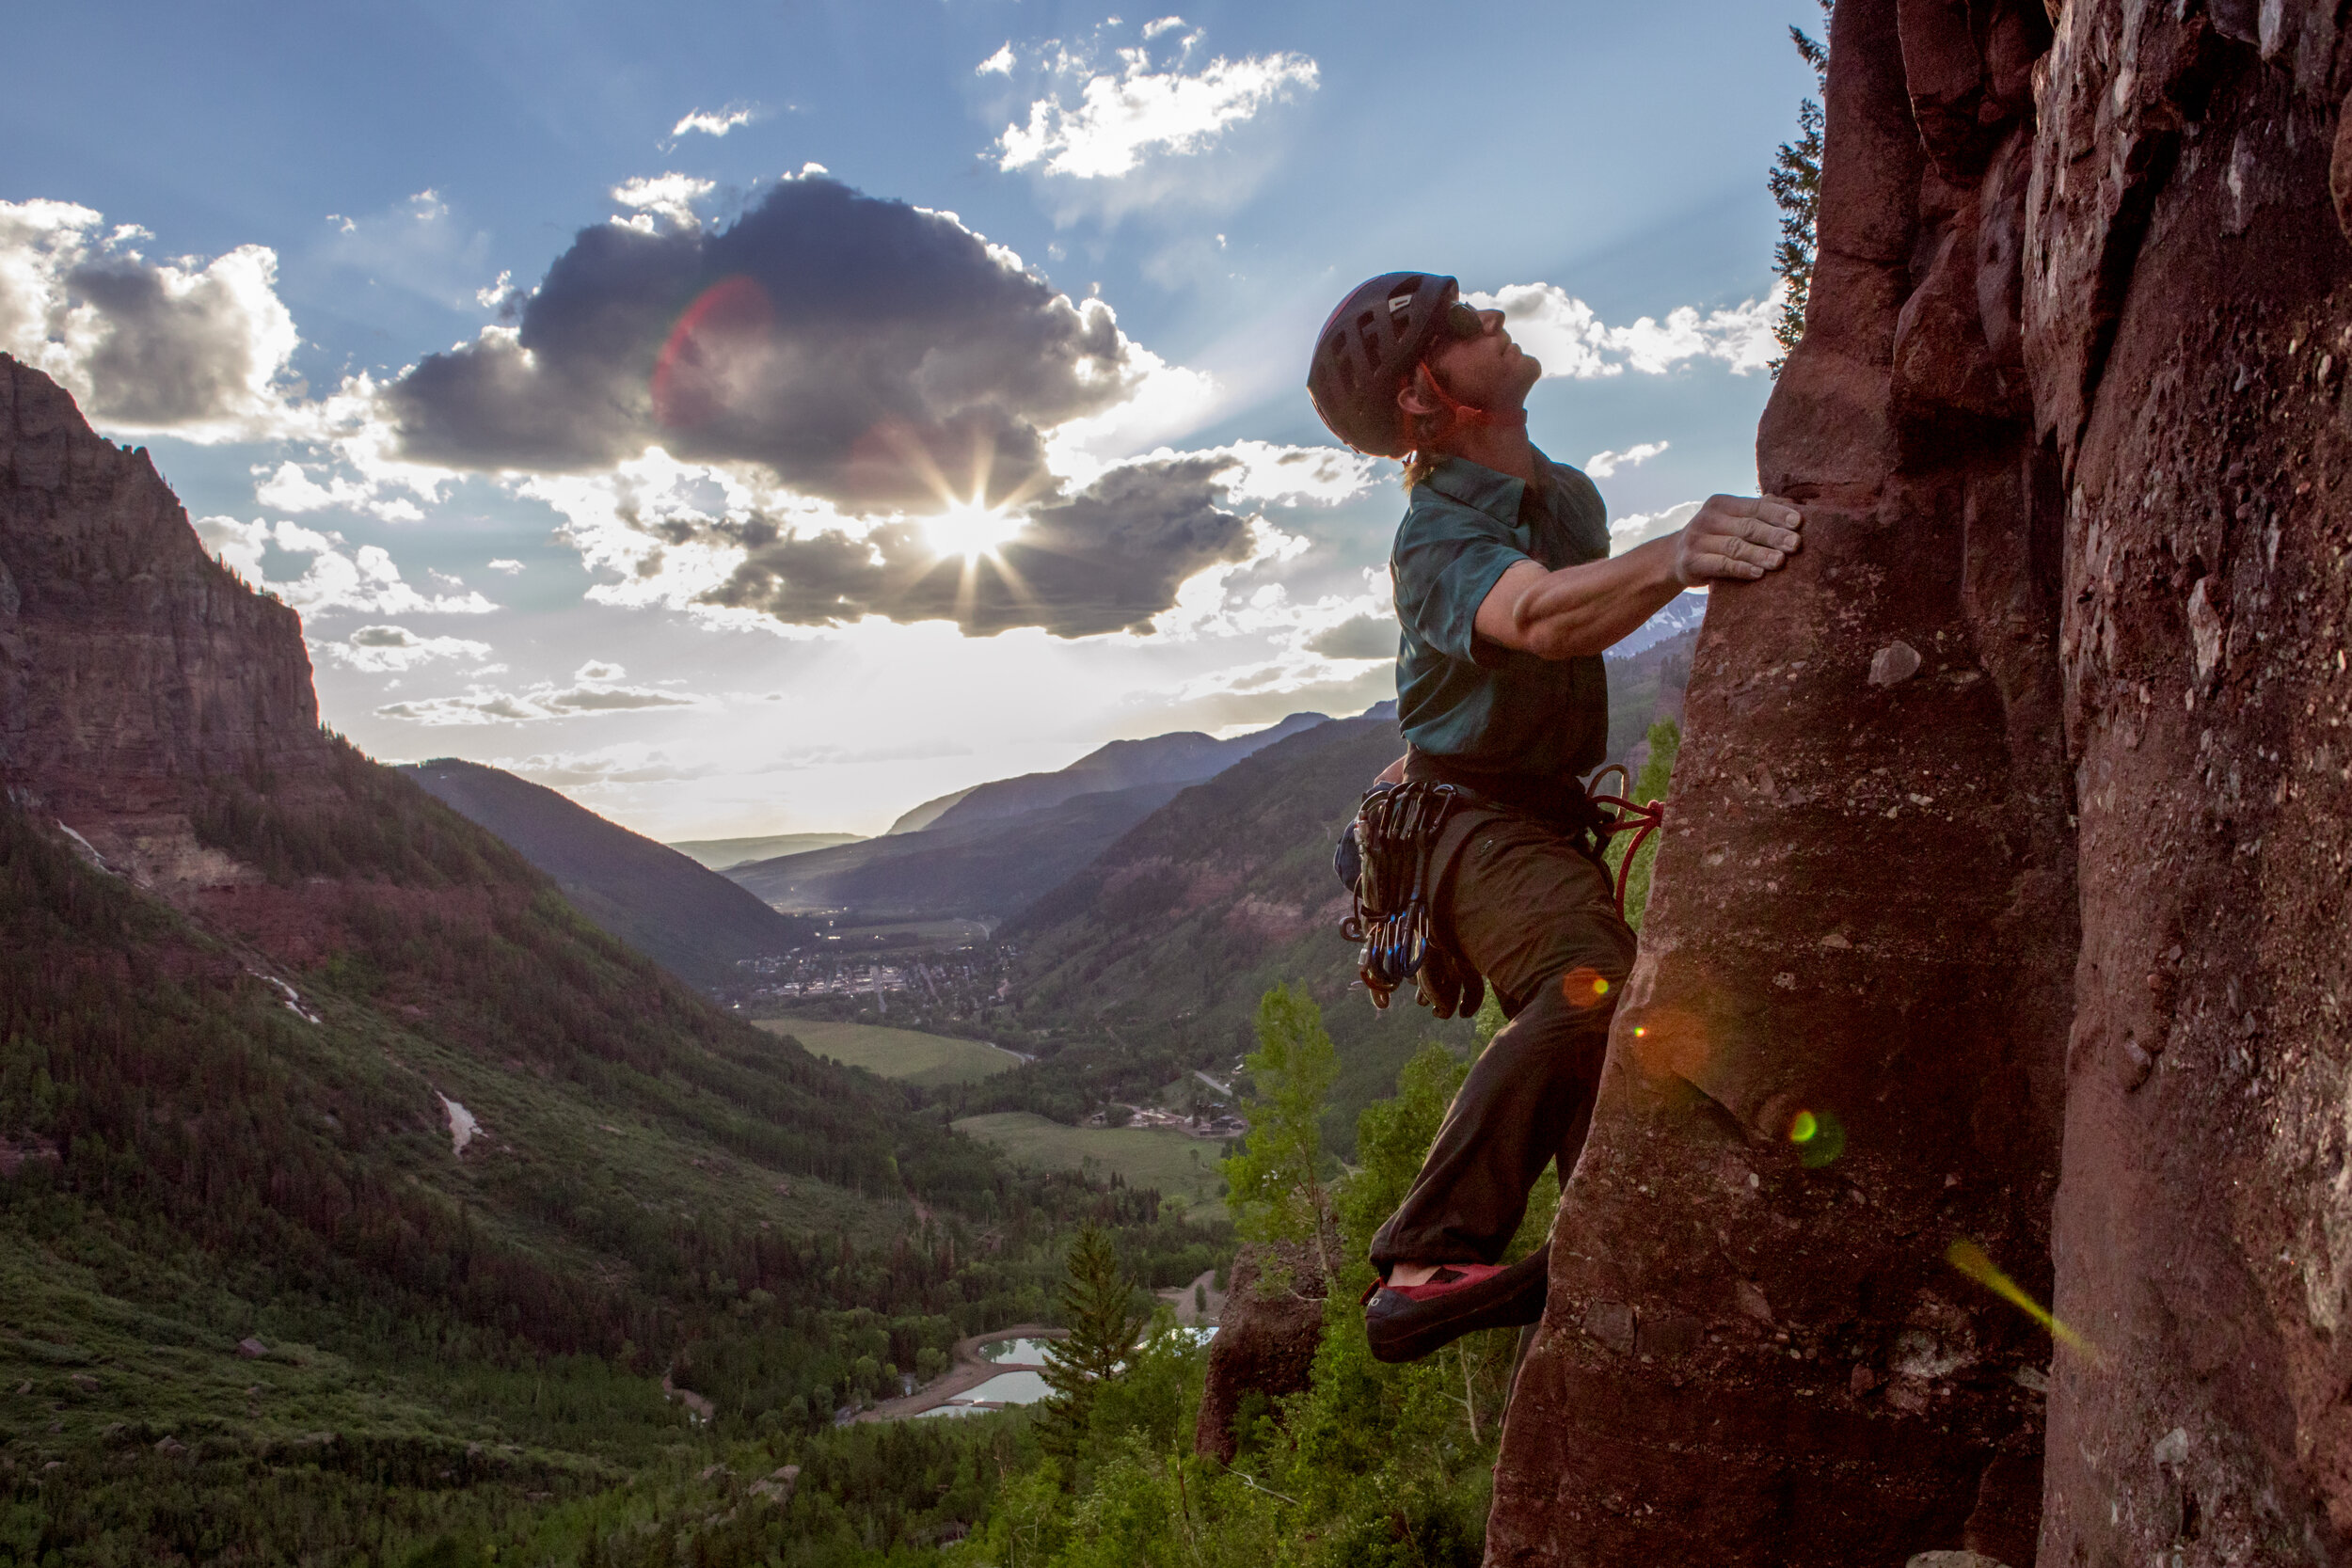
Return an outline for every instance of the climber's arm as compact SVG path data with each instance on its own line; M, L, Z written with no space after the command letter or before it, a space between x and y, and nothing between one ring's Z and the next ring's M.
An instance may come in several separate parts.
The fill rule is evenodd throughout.
M1710 499L1681 531L1606 560L1549 571L1534 561L1520 561L1503 573L1476 610L1476 632L1486 641L1553 660L1599 654L1634 630L1684 589L1711 582L1754 580L1781 566L1799 547L1802 513L1779 499L1717 497Z

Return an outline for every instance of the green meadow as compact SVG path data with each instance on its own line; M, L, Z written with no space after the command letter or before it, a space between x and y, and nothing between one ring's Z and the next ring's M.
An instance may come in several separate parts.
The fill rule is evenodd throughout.
M1223 1146L1163 1128L1074 1128L1028 1112L1005 1112L969 1117L954 1122L955 1129L995 1147L1014 1162L1039 1169L1080 1169L1089 1167L1095 1175L1118 1174L1129 1186L1156 1188L1164 1196L1183 1197L1198 1218L1222 1218L1226 1212L1222 1200L1224 1183L1218 1170Z
M760 1029L797 1039L812 1053L927 1089L977 1081L1021 1065L1019 1056L983 1042L865 1023L801 1019L760 1020Z

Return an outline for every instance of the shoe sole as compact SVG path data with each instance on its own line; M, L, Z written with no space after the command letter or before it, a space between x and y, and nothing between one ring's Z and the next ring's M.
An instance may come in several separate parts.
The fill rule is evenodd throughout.
M1541 1319L1548 1292L1548 1254L1540 1251L1487 1279L1432 1299L1414 1301L1384 1289L1377 1292L1365 1312L1367 1337L1375 1360L1395 1365L1421 1359L1467 1334L1491 1328L1526 1326ZM1384 1301L1398 1304L1383 1309Z

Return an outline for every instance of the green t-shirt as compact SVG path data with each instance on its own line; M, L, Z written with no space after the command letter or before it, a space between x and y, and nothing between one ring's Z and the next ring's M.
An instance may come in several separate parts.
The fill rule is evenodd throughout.
M1605 559L1610 549L1605 502L1585 474L1538 455L1540 483L1534 485L1460 458L1448 458L1408 494L1408 508L1395 538L1391 562L1395 603L1402 628L1396 680L1400 724L1410 746L1476 771L1552 780L1582 776L1605 760L1608 721L1606 670L1598 655L1552 661L1494 643L1474 633L1475 612L1498 579L1518 561L1532 560L1549 570Z

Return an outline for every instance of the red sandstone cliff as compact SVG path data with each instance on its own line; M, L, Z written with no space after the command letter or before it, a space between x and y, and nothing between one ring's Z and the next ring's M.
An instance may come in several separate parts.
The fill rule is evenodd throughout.
M291 784L326 768L330 745L321 728L297 613L252 592L205 553L180 505L144 451L118 447L94 434L64 389L40 372L0 355L0 784L39 799L42 809L131 863L167 880L229 875L228 863L196 850L186 813L214 780L261 778Z
M1968 1546L2015 1567L2076 1564L2336 1562L2352 1539L2352 941L2344 902L2352 815L2352 677L2345 670L2352 255L2328 196L2352 43L2312 0L1840 0L1836 23L1813 318L1759 432L1763 483L1807 504L1807 548L1784 575L1716 596L1696 656L1675 812L1594 1129L1555 1231L1551 1307L1510 1413L1488 1540L1495 1563L1898 1564L1918 1552ZM1971 1240L2088 1338L2068 1352L1945 1261Z

